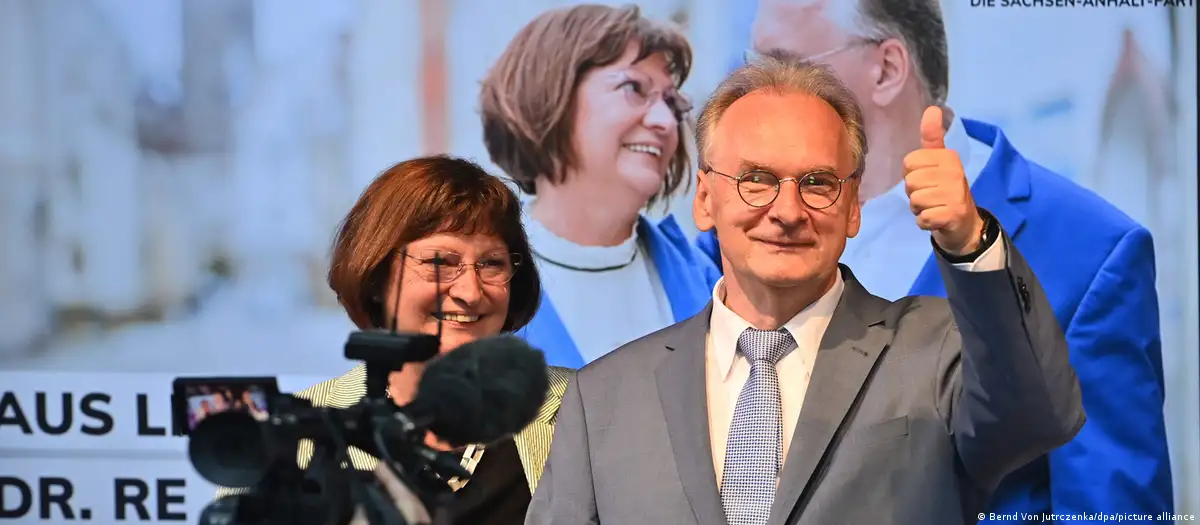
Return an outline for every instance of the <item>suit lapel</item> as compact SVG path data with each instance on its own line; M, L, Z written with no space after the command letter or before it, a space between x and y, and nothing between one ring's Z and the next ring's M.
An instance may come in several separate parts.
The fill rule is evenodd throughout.
M882 325L882 308L889 303L869 294L854 278L849 269L842 266L846 287L820 345L815 365L791 443L768 522L774 524L785 523L808 488L835 435L855 403L878 358L892 337L892 330Z
M684 492L700 525L716 525L725 523L713 465L707 408L705 355L706 339L712 306L711 302L698 314L681 324L668 347L669 353L656 370L657 385L676 466Z
M553 436L555 419L567 386L571 378L571 371L551 366L549 370L550 390L546 400L535 419L513 438L531 494L535 492L546 462Z
M347 408L356 404L366 395L366 365L360 364L345 374L329 382L316 385L296 395L309 400L316 406L323 406L335 408ZM349 447L348 458L357 471L373 471L377 464L377 459L356 447ZM302 469L308 467L314 454L314 443L308 439L303 439L298 444L298 464Z
M970 189L977 205L989 210L999 220L1009 238L1016 239L1020 233L1026 218L1017 204L1030 198L1033 190L1028 163L1015 149L1000 129L989 124L969 119L963 119L963 125L969 137L991 147L992 151L980 175Z
M553 424L539 420L535 420L528 425L520 432L514 436L514 440L531 495L536 490L538 482L544 469L554 431Z

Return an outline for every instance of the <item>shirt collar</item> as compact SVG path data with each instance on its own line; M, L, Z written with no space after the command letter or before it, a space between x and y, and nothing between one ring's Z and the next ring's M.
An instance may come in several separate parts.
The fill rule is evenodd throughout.
M983 165L978 163L978 154L987 149L986 145L972 139L967 133L962 119L956 116L952 120L945 136L946 147L957 152L964 166L964 170L969 184L973 184L982 171ZM986 154L983 162L986 164Z
M626 265L639 247L636 223L632 229L629 238L614 246L583 246L561 237L552 232L525 211L522 218L531 245L537 254L551 260L582 267L596 267Z
M721 379L728 377L737 353L737 342L740 336L751 324L729 309L723 301L725 295L724 278L722 277L714 287L712 302L713 306L710 318L710 342ZM819 346L821 340L844 290L845 286L840 270L838 271L835 283L827 293L786 322L783 326L794 338L799 348L814 347Z

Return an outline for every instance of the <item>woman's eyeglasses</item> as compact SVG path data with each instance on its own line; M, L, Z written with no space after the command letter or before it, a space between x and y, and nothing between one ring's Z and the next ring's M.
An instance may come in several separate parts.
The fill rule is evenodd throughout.
M747 171L738 176L731 176L714 170L710 167L704 170L735 181L739 195L745 203L753 207L764 207L774 202L779 194L782 183L789 181L796 182L800 196L805 205L817 210L828 208L834 204L840 196L843 184L852 177L839 178L832 172L819 171L792 178L781 178L774 174L761 170L753 170Z
M505 284L513 278L516 267L522 263L520 254L514 253L493 254L485 256L474 262L468 262L461 254L443 250L423 249L405 254L411 262L409 266L416 270L419 276L427 282L450 283L462 275L466 267L472 267L481 281L488 284Z
M693 109L693 104L687 96L672 88L663 89L651 88L653 84L650 80L630 72L626 72L615 75L619 82L617 87L624 95L628 103L637 110L646 109L661 99L674 114L678 122Z

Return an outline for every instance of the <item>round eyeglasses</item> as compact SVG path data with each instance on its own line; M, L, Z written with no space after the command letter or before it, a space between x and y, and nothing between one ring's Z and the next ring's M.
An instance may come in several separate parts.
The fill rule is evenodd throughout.
M816 210L828 208L834 204L840 196L843 184L852 177L839 178L832 172L818 171L792 178L781 178L769 172L760 170L749 170L735 177L708 168L706 171L720 175L736 182L739 195L744 202L753 207L764 207L773 203L779 194L782 183L790 181L796 182L802 202L809 207Z
M464 256L458 253L442 250L425 249L403 254L414 263L409 265L417 272L418 276L428 282L435 282L444 284L454 282L469 265L474 269L481 282L496 285L508 283L513 277L516 269L521 263L521 255L516 253L501 253L484 256L474 263L466 262Z

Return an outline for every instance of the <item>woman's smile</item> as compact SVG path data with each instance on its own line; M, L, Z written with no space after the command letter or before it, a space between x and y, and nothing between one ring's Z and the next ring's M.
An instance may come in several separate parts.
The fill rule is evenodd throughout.
M431 316L443 322L465 325L475 323L485 316L482 315L474 315L456 312L441 312L440 314L435 312Z

